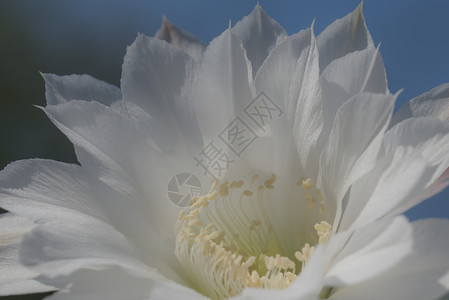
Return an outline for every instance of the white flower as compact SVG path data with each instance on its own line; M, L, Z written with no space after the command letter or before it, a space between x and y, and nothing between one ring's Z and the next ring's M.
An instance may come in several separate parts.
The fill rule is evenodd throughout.
M396 95L390 94L381 57L367 30L360 7L344 18L334 22L316 38L311 28L290 36L257 5L251 14L211 42L205 51L197 39L166 22L157 36L175 44L180 50L159 39L140 35L126 52L120 89L85 75L60 76L45 74L47 105L43 110L54 123L73 142L80 165L72 165L46 160L26 160L13 163L0 173L0 206L11 212L1 218L0 237L9 236L10 242L0 244L0 252L9 260L0 272L0 295L59 290L47 299L216 299L231 297L245 299L436 299L449 290L449 220L423 220L410 223L401 213L447 186L449 159L449 127L448 120L449 85L443 85L413 100L392 117ZM192 192L202 192L184 199L177 188L188 180ZM179 207L170 202L177 197L190 203L187 207ZM17 262L18 246L24 232L28 232L21 243L20 260L23 266Z

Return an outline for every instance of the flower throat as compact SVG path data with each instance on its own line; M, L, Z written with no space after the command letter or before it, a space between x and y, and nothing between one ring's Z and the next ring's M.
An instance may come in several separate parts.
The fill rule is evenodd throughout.
M315 188L310 179L301 179L289 189L282 188L275 190L276 177L274 173L270 178L264 181L259 179L258 175L253 176L247 185L244 181L221 182L217 180L213 183L210 193L190 200L190 206L181 211L176 226L177 233L175 254L189 276L190 284L199 292L213 299L222 299L238 295L246 287L280 289L288 287L297 277L315 250L315 245L327 243L332 228L326 221L327 213L320 190ZM281 213L281 218L275 214L278 207L287 207L287 214ZM287 205L276 204L277 197L281 197L283 201L288 201Z

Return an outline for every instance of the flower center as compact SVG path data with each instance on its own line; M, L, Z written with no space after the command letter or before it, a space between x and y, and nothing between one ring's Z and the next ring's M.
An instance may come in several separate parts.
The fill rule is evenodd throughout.
M315 187L310 179L301 179L289 189L284 187L275 188L276 177L274 173L270 178L264 181L259 179L258 175L253 176L247 184L243 181L223 182L215 181L209 194L192 198L189 206L180 213L176 226L177 234L175 254L190 278L192 287L212 299L222 299L238 295L246 287L281 289L288 287L296 278L311 256L317 243L326 243L330 235L331 227L326 221L327 213L320 190Z

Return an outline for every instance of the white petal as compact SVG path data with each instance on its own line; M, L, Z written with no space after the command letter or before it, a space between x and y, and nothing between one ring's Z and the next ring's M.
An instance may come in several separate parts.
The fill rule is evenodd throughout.
M106 217L98 204L96 200L101 201L100 188L96 191L89 190L89 181L90 177L77 165L66 164L48 160L33 159L19 161L9 164L0 174L0 205L4 208L14 213L28 218L34 220L39 223L60 220L60 221L81 222L87 219L96 219L106 221ZM83 186L80 182L87 183L87 186Z
M32 271L23 266L18 260L20 243L24 235L37 225L27 219L9 213L0 215L0 296L43 292L55 290L55 288L42 284L34 280L38 273Z
M341 105L354 96L363 92L384 93L388 93L385 70L382 59L378 50L374 48L369 48L361 51L355 51L333 61L326 67L321 76L322 95L323 127L319 142L319 148L327 139L330 132L337 112Z
M449 83L446 83L435 88L419 96L414 98L405 104L397 111L393 117L391 127L400 122L408 118L427 117L432 117L437 118L443 121L449 121Z
M94 78L89 75L76 75L60 76L53 74L42 74L45 81L47 105L53 105L73 100L97 101L109 106L116 101L122 98L122 95L120 89L114 86L100 80Z
M382 93L388 93L385 69L383 62L378 49L373 48L369 48L359 51L355 51L331 62L322 73L322 78L328 82L338 85L348 95L347 99L355 95L363 92Z
M193 103L201 130L205 139L210 140L217 137L231 122L237 114L242 114L244 109L254 97L250 87L253 85L251 80L251 67L240 42L236 36L229 29L212 41L204 54L203 60L193 83L191 94L191 100Z
M396 214L398 209L403 212L403 206L407 207L411 200L424 191L425 188L429 183L435 170L417 151L408 151L400 146L396 151L378 160L374 168L359 180L352 185L347 205L344 209L342 220L339 226L339 230L345 230L349 228L356 228L386 216Z
M417 118L415 119L409 119L402 122L395 126L385 134L384 139L383 150L385 153L389 153L399 146L406 147L410 147L416 149L429 163L431 165L436 167L435 173L432 181L437 179L449 166L449 124L438 119L426 118Z
M259 4L257 4L253 11L247 16L246 16L232 28L232 32L240 39L247 54L249 60L252 66L252 75L255 76L255 75L266 58L279 40L285 38L286 34L285 30L274 20L268 16Z
M59 242L63 244L67 239L67 244L74 243L73 250L82 245L77 245L76 234L83 237L98 228L107 228L116 239L121 239L127 248L131 242L147 264L158 269L162 273L167 276L172 276L172 269L179 268L170 246L163 242L155 230L150 226L149 217L145 212L149 210L126 196L118 193L93 177L80 166L42 160L29 160L13 163L0 173L0 205L5 208L17 214L35 220L39 223L48 223L50 227L49 231L67 226L75 226L67 236L62 234ZM88 245L92 248L99 247L99 240ZM70 234L75 234L74 241L69 241ZM32 250L30 255L36 255L39 253ZM38 241L37 246L42 247L42 241ZM70 255L72 249L66 249ZM52 258L57 260L57 254ZM90 225L90 229L85 227Z
M79 299L91 300L128 299L144 299L148 300L153 299L206 299L205 297L188 288L179 285L172 282L160 281L155 279L136 277L129 274L119 268L111 268L103 270L98 270L86 269L80 270L62 279L58 278L63 289L45 299L51 300L64 299L64 300Z
M272 122L271 127L275 149L280 159L286 161L282 164L287 168L298 154L296 149L301 150L300 155L303 165L317 165L317 160L309 157L312 151L320 125L320 99L318 93L319 84L317 78L318 72L318 56L313 35L310 28L289 37L279 44L269 55L256 76L255 83L257 92L264 92L283 109L283 115L279 121ZM292 123L298 131L297 135L292 134ZM289 146L293 150L288 150Z
M341 202L350 185L370 170L374 165L382 140L383 134L389 122L394 106L395 96L391 95L365 93L354 97L341 106L338 112L328 141L320 157L320 178L328 211L336 211L337 221L341 210Z
M179 209L171 203L166 193L168 184L172 177L181 171L189 171L194 162L191 154L186 146L178 141L167 139L163 128L158 128L147 120L136 120L132 118L128 118L110 109L95 102L77 101L45 108L46 113L59 129L65 133L74 145L78 159L85 169L93 175L130 198L146 217L163 239L173 244L174 240L173 225L176 221ZM156 146L154 140L159 141Z
M309 51L311 40L311 30L307 29L288 37L275 47L264 62L257 74L254 80L257 93L264 92L278 104L283 109L288 106L287 104L288 92L292 83L293 76L299 63L298 60L304 51ZM296 87L300 81L294 81L295 85L291 88ZM294 112L285 112L289 114Z
M291 110L294 112L293 127L293 136L299 153L299 158L308 178L315 179L318 173L317 165L318 165L319 154L316 148L316 144L323 126L321 87L319 81L319 57L314 35L312 32L311 37L310 47L308 51L304 51L298 61L295 74L293 75L292 86L298 86L300 89L290 88L289 95L289 100L287 110ZM297 84L301 81L301 85Z
M317 38L317 43L320 55L320 69L321 71L332 61L347 54L356 50L373 47L373 42L370 34L366 26L362 10L362 2L354 11L343 18L335 21L324 30Z
M107 224L96 221L86 221L77 224L57 222L40 225L24 238L20 251L20 258L23 264L32 269L48 277L53 278L66 275L85 267L93 267L113 265L122 267L133 271L133 273L141 275L151 273L150 268L145 264L144 259L140 253L134 249L126 238Z
M405 217L395 217L397 218L385 220L368 225L354 232L336 257L327 258L332 260L325 277L325 285L334 287L350 285L354 285L377 276L382 276L383 273L392 268L412 251L413 243L411 226ZM328 247L333 247L331 237ZM394 281L390 284L394 285Z
M443 174L429 186L426 188L424 192L420 193L420 195L414 199L416 203L420 203L420 202L433 196L440 192L449 185L449 168L443 172Z
M411 148L422 156L432 168L431 178L425 182L426 186L426 190L422 190L418 192L406 202L405 202L392 213L401 213L424 200L439 191L447 185L447 173L443 174L449 168L449 125L445 122L436 119L428 118L411 118L401 122L392 128L385 134L383 152L390 153L398 147L402 147Z
M149 114L156 125L162 128L169 139L181 138L185 136L193 142L200 143L201 139L194 114L190 105L186 99L182 99L181 92L185 82L187 73L192 71L193 59L183 52L157 38L150 38L140 34L133 44L128 47L124 60L122 71L121 87L124 100L137 104Z
M370 280L361 283L357 285L349 286L337 291L330 299L337 299L352 300L365 299L370 300L379 299L400 300L404 299L411 300L436 299L442 296L448 292L447 275L449 268L449 233L449 220L426 219L417 221L412 223L413 243L411 253L386 272ZM381 263L381 261L372 260L372 265Z
M162 27L156 32L155 37L164 40L172 45L177 48L185 52L189 55L196 60L200 60L205 49L206 49L206 45L198 38L192 34L176 26L169 21L163 16Z

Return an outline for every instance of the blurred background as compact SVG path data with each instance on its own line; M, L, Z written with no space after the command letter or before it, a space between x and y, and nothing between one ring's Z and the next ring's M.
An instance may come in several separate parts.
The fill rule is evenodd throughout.
M127 46L131 44L139 32L152 36L160 26L163 14L176 25L196 35L206 43L227 29L229 20L234 24L253 9L257 2L246 0L193 0L187 1L157 0L0 0L0 170L14 160L30 158L47 158L68 162L76 162L73 147L36 106L45 106L44 83L39 72L60 74L89 74L119 87L122 60ZM364 0L364 11L366 22L376 44L382 43L380 49L386 67L390 91L395 92L403 88L398 105L436 86L449 81L449 17L449 0ZM315 31L317 35L334 20L342 17L357 7L359 0L259 0L260 4L269 15L276 20L291 34L310 26L316 17ZM449 218L449 191L445 191L408 212L409 218L440 217ZM1 299L41 299L42 295L25 297L7 297Z

